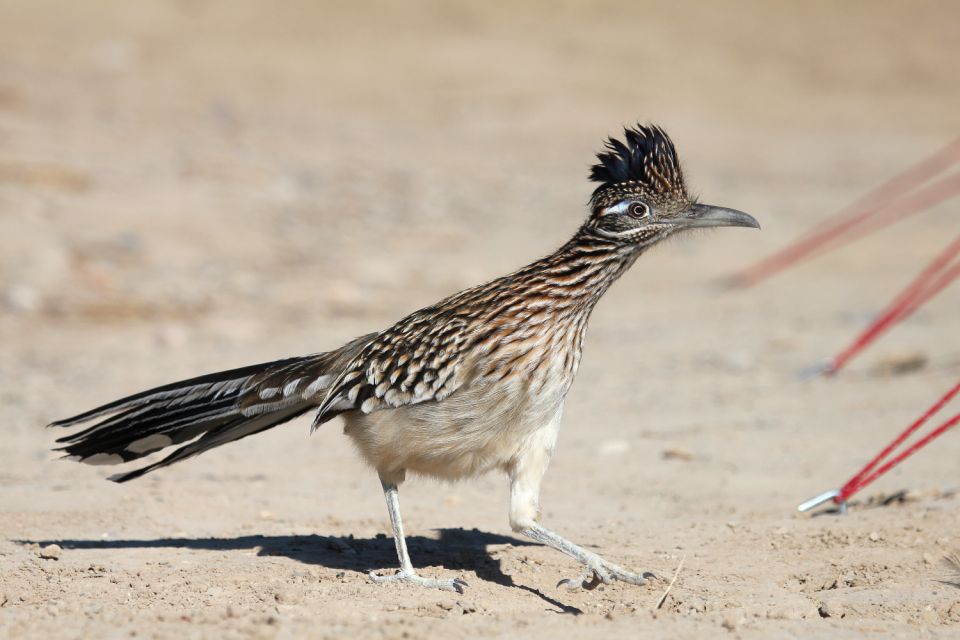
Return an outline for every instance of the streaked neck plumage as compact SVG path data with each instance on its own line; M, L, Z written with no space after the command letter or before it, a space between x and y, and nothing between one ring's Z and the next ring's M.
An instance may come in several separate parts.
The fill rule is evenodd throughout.
M553 253L504 278L533 298L546 297L560 308L566 308L589 314L597 302L615 281L632 265L642 252L641 248L603 237L584 224L572 238Z

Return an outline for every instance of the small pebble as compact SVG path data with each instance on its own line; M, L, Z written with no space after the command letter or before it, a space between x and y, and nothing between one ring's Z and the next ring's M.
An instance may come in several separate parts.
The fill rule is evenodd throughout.
M62 550L60 546L56 544L50 544L40 549L38 554L41 559L46 559L59 560L62 554Z
M665 460L673 460L690 461L694 460L694 455L688 451L678 448L672 448L670 449L666 449L661 452L661 457Z
M926 365L928 361L927 354L920 352L904 352L906 353L888 354L877 361L871 369L871 373L880 376L886 376L901 375L923 369Z
M835 619L843 618L846 614L845 607L840 602L833 600L829 601L826 601L820 604L819 609L819 613L822 617L829 618L837 618Z
M279 604L289 605L302 603L302 598L298 590L292 589L282 589L274 592L274 599Z

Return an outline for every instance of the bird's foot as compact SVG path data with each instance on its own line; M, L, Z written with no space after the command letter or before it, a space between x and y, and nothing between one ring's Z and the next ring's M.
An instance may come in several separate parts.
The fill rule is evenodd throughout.
M650 572L644 572L640 574L629 571L617 565L608 562L598 557L596 560L592 560L587 564L584 572L577 578L569 578L561 580L557 586L563 586L572 591L580 589L592 590L603 584L611 584L616 581L624 582L635 585L645 585L648 579L657 579L656 575Z
M464 593L464 588L468 586L466 582L459 578L455 578L447 580L432 579L423 577L414 572L410 571L399 570L391 575L380 575L372 571L368 574L372 581L379 584L400 582L428 588L432 588L460 593Z

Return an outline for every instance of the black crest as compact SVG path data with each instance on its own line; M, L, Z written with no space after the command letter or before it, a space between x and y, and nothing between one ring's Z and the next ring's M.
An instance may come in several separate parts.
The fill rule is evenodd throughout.
M654 125L645 126L639 125L624 129L624 142L611 137L605 144L605 150L597 154L599 162L591 167L590 180L601 183L593 193L592 200L595 204L608 191L642 190L654 194L685 193L682 171L673 143L663 129Z

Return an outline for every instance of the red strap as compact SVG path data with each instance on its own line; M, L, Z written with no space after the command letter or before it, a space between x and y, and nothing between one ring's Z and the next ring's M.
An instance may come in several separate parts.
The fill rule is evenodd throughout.
M901 194L912 190L960 160L960 137L931 156L887 181L836 214L836 220L809 233L778 252L771 255L737 274L733 279L734 284L745 287L753 285L809 257L829 243L838 239L845 234L850 234L845 243L878 227L867 228L861 224L888 208L887 204ZM898 219L890 218L888 224Z
M958 263L940 273L937 279L933 280L931 283L911 305L905 310L899 320L908 316L945 288L955 279L960 275L960 261Z
M960 254L960 235L925 267L917 277L912 280L851 344L832 359L823 370L827 373L835 373L848 363L851 359L893 325L911 315L925 303L945 288L960 275L960 261L951 266L951 262Z
M833 499L838 504L846 502L853 494L871 483L905 459L953 426L960 422L960 413L956 414L939 426L932 432L889 461L879 468L873 471L894 449L900 445L912 434L922 426L960 392L960 381L953 388L907 428L862 469L847 482Z
M856 228L856 233L841 238L825 247L818 247L818 249L829 250L837 248L854 240L889 226L904 219L922 212L960 194L960 173L955 173L941 178L922 188L903 194L891 200L880 209L876 210L875 214Z
M846 490L841 490L841 493L835 499L838 503L846 500L854 493L865 487L894 467L910 455L924 446L950 428L956 425L960 420L960 413L957 413L926 436L894 458L879 468L874 473L863 479L856 485Z

